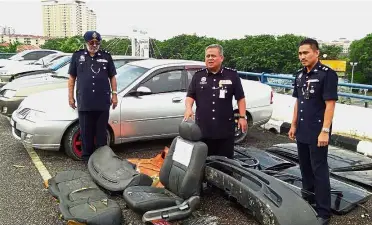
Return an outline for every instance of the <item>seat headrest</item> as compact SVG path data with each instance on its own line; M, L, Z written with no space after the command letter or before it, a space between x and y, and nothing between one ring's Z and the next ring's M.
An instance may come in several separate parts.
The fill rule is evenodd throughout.
M198 125L191 121L183 121L179 126L179 134L182 138L187 140L197 142L195 141L200 141L202 137L202 133Z

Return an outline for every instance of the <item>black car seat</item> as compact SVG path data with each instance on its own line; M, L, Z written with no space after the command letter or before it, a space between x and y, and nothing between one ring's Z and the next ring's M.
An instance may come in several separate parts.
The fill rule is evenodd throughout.
M158 219L164 219L169 221L181 219L187 217L199 206L201 187L208 150L207 145L200 141L202 136L200 128L193 122L186 121L181 123L179 127L179 136L175 138L172 142L160 172L160 181L164 186L164 188L160 188L148 186L134 186L126 188L123 193L124 200L129 208L138 213L144 213L142 222L146 222Z

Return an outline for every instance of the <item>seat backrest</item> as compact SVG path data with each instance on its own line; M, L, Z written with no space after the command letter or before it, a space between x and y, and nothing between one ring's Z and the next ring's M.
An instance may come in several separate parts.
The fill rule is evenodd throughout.
M187 199L192 196L196 196L200 195L201 185L204 173L205 164L208 153L208 148L206 144L200 141L202 136L200 128L194 122L184 121L179 126L179 136L173 140L160 172L160 181L164 186L167 189L183 199Z

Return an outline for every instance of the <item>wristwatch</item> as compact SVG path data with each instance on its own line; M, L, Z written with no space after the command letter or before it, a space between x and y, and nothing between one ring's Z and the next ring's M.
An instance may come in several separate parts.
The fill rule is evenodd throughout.
M328 128L322 128L322 132L329 133L330 131L330 129Z
M245 119L246 117L247 116L241 115L239 115L239 119Z
M117 91L112 91L112 94L117 94Z

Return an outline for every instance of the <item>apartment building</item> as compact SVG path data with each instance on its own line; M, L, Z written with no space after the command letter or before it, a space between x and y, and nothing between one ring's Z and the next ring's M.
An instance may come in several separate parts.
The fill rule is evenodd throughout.
M96 16L95 12L87 7L85 0L42 0L43 26L44 36L49 37L69 37L79 35L79 36L83 35L87 30L96 30Z
M345 38L339 38L338 40L328 41L326 41L318 40L320 46L323 45L332 45L341 46L342 48L342 53L347 54L349 52L349 48L352 42L352 41L349 40Z
M47 37L32 35L13 34L11 35L4 34L0 34L0 43L11 43L18 42L25 45L30 45L39 47L40 46L44 44L46 40L50 39Z

